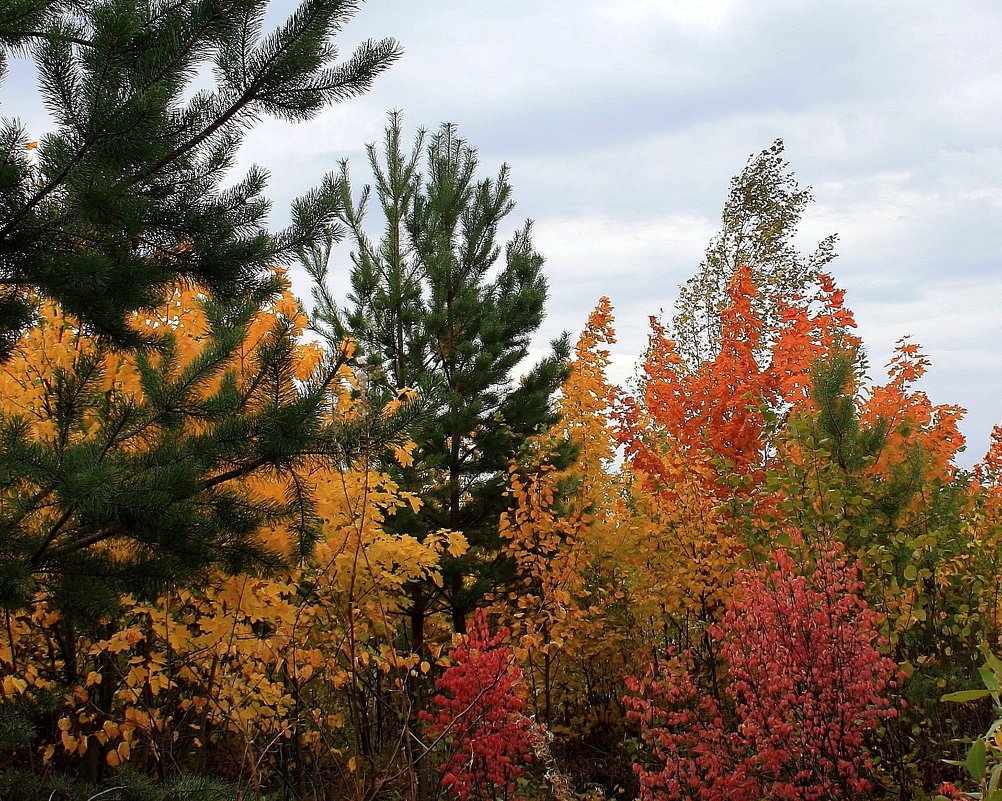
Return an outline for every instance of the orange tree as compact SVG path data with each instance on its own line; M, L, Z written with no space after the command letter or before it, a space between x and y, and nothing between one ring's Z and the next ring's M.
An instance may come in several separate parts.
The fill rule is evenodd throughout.
M650 523L639 551L655 605L644 614L654 627L651 637L691 649L701 640L708 671L714 660L705 630L721 613L735 570L770 552L769 543L756 538L752 521L762 512L761 488L775 450L774 440L792 411L809 402L810 370L814 360L852 340L852 319L841 306L841 294L827 276L820 276L820 301L797 297L777 301L783 325L768 335L755 303L757 292L749 268L738 267L728 289L729 304L720 313L722 327L714 357L692 367L682 359L664 327L654 320L637 396L621 396L616 416L636 497Z
M622 609L626 599L624 556L631 524L625 501L627 494L614 473L615 444L609 419L613 390L605 375L609 360L608 345L615 342L611 304L604 297L591 315L575 347L569 375L556 406L561 419L546 432L527 443L509 469L508 492L512 508L502 516L501 531L504 553L514 561L517 579L507 596L510 619L525 666L533 712L546 724L566 732L586 733L591 726L615 719L624 654L619 638L628 630L623 621L614 621L616 608ZM568 448L575 457L565 468L556 466Z
M909 793L919 782L929 787L938 780L935 758L964 727L931 700L970 669L977 643L996 638L997 551L990 482L979 488L956 466L955 457L964 442L956 426L963 410L933 403L914 386L929 364L915 345L903 340L889 366L889 381L881 386L865 379L852 317L831 279L821 273L811 299L794 296L775 301L779 325L767 332L756 308L750 269L738 268L733 275L713 357L693 366L681 359L667 331L656 322L637 397L624 397L617 411L629 469L635 478L633 507L647 517L649 536L636 541L637 553L655 604L638 619L652 621L649 641L688 650L703 681L712 682L721 669L718 650L708 631L721 618L737 569L762 562L777 544L794 547L803 563L811 563L820 551L841 543L864 565L864 598L881 617L884 647L912 676L903 689L910 702L907 712L882 728L881 763L886 779Z
M777 435L791 409L808 403L811 364L838 343L851 342L852 317L841 307L842 295L827 276L819 276L820 299L777 301L784 325L764 345L750 269L739 269L729 290L730 305L722 311L723 331L714 358L693 369L679 357L666 331L655 322L638 396L631 397L609 385L605 375L613 333L611 307L605 298L592 314L576 348L569 376L558 404L561 420L524 450L512 468L508 491L514 507L503 519L504 550L515 561L519 582L509 597L512 628L517 636L534 711L560 734L599 738L622 728L623 675L645 670L644 659L672 646L692 649L706 674L716 672L716 648L707 630L721 616L737 570L771 551L771 544L756 534L755 515L768 504L760 492ZM549 455L569 445L577 455L571 466L557 470ZM619 469L616 465L617 436L627 458Z

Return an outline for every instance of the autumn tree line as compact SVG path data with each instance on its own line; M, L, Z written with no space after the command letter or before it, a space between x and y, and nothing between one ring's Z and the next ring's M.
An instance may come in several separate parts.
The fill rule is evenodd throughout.
M561 337L535 365L526 360L550 291L529 222L509 232L514 202L507 166L488 176L454 124L410 134L396 112L364 164L340 163L294 204L285 230L270 229L263 168L233 178L232 165L244 135L265 114L296 123L364 91L402 52L393 40L369 41L343 59L333 43L358 3L305 0L279 28L264 33L265 0L9 0L0 7L0 76L9 56L33 59L53 130L35 138L13 117L0 123L0 797L15 799L443 799L863 799L1002 798L999 630L1002 428L974 470L959 468L961 408L933 404L917 385L931 363L907 337L877 380L834 275L835 237L802 254L793 239L812 194L796 182L777 139L733 179L718 231L670 314L655 318L635 379L619 387L608 378L616 324L610 299L599 297L578 338ZM312 297L293 297L289 270L309 273Z

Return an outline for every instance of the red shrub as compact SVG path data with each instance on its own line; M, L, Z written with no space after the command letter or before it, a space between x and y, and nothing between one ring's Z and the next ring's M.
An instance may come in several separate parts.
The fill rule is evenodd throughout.
M515 691L521 675L510 648L504 643L509 631L503 630L491 637L486 615L481 609L475 614L469 633L450 653L452 664L435 683L440 693L433 700L434 711L422 713L430 738L442 737L448 756L440 765L441 787L458 801L513 798L515 782L531 753L530 720L523 714L524 704Z
M772 569L744 573L721 624L710 629L723 665L721 698L698 689L690 672L677 658L658 671L652 667L644 681L631 680L632 695L625 700L652 754L648 766L636 765L644 800L693 799L720 801L754 798L807 801L858 797L868 789L872 764L864 739L883 719L896 713L886 695L895 683L896 664L877 651L877 617L860 597L859 565L850 566L836 553L826 555L808 575L799 575L788 553L777 551Z

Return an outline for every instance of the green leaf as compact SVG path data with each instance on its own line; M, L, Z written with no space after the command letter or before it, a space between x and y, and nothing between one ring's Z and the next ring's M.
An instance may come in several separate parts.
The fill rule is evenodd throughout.
M972 743L967 753L966 760L966 767L972 778L980 783L983 779L986 766L986 744L983 738L979 738Z
M988 791L991 796L995 795L998 788L999 782L1002 777L1002 763L995 766L992 770L988 787Z
M979 673L986 688L992 692L998 692L1000 689L999 677L991 670L984 668L980 668Z
M1000 659L985 648L983 651L984 655L989 666L998 676L1002 676L1002 661Z
M917 577L917 568L913 565L908 565L904 571L904 576L905 580L910 581L915 581Z
M958 703L964 703L980 699L986 697L991 694L991 690L964 690L943 695L939 700Z

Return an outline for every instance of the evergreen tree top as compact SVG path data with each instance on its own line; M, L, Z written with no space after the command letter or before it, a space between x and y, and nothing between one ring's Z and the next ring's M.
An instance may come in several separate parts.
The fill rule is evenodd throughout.
M142 338L126 321L131 311L152 308L178 278L199 283L221 302L235 301L269 283L266 265L284 263L332 226L337 201L332 179L295 202L290 228L273 234L264 229L266 172L255 166L233 187L220 186L247 131L265 114L291 121L307 120L326 106L363 92L401 53L394 40L368 41L342 61L332 40L360 4L349 0L304 0L284 24L267 34L262 31L268 0L8 0L0 14L0 76L9 54L31 57L37 65L41 92L57 128L34 142L17 119L0 118L0 357L6 357L20 332L29 324L38 298L52 297L96 334L125 346L141 344ZM214 86L192 93L194 77L210 65Z

